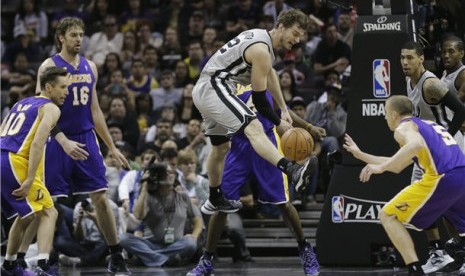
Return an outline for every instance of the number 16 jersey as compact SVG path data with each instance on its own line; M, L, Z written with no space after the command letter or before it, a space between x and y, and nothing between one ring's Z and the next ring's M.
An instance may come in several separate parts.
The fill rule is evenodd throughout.
M232 82L233 85L237 84L246 85L251 84L251 64L246 62L244 52L252 45L258 43L265 43L268 47L272 63L274 63L275 59L271 38L267 30L261 29L251 29L241 33L218 50L209 60L202 71L202 76L200 77L212 76L221 80L222 81Z
M61 115L57 124L65 135L83 133L93 129L94 125L91 109L92 99L92 92L95 82L95 78L90 65L86 58L79 56L79 64L76 68L67 62L58 54L56 54L51 58L56 66L65 68L70 75L69 78L70 81L68 86L69 94L66 98L64 104L60 107L61 111Z

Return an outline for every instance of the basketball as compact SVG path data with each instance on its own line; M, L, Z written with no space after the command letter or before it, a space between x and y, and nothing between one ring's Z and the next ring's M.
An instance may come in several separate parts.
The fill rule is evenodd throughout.
M293 161L298 161L303 160L309 157L313 150L314 144L313 138L307 131L302 128L293 128L288 130L282 135L281 140L281 147L285 157L289 158Z

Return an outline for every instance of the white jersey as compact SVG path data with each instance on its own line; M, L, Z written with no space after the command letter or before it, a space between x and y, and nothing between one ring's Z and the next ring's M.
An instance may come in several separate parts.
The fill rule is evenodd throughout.
M431 105L426 102L423 97L423 86L426 79L431 78L437 78L433 73L429 71L425 71L421 76L414 88L409 77L406 78L407 82L407 90L408 98L412 101L414 110L414 116L422 119L427 120L433 121L441 125L447 129L448 127L449 118L452 114L448 112L443 104Z
M453 72L449 74L448 75L446 70L444 70L441 80L447 87L450 90L448 91L454 92L457 96L458 91L456 87L455 88L455 83L458 76L461 72L461 71L465 69L465 65L463 65Z
M267 30L261 29L251 29L241 33L218 50L209 60L202 71L201 78L215 78L215 83L222 83L227 82L227 86L232 87L236 87L237 84L246 85L251 84L251 65L246 62L244 54L248 47L257 43L265 43L268 47L270 54L272 63L274 63L275 59L271 38ZM235 88L233 93L235 94Z

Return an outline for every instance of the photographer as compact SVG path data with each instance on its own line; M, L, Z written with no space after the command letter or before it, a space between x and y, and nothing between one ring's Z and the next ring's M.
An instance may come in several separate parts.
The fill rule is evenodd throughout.
M175 192L173 185L176 177L174 170L170 167L163 163L154 163L147 168L142 177L142 184L139 196L134 206L134 215L137 219L142 220L147 228L152 232L152 236L142 238L129 234L123 234L120 239L121 244L124 249L138 258L144 265L149 267L172 266L178 266L187 263L196 251L197 239L202 230L203 225L201 215L198 209L194 208L187 194ZM184 235L184 230L187 222L191 221L193 225L191 233Z

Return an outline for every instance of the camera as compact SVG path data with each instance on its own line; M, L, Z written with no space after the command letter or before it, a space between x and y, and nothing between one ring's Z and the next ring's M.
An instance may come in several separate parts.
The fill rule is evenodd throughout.
M92 212L93 210L93 209L90 202L87 200L85 199L81 201L81 206L84 211L88 212Z
M160 185L165 185L169 184L167 180L168 173L167 169L167 165L162 163L150 163L150 164L144 171L144 175L149 175L142 179L142 182L146 181L147 183L148 193L150 194L154 194L158 189Z

